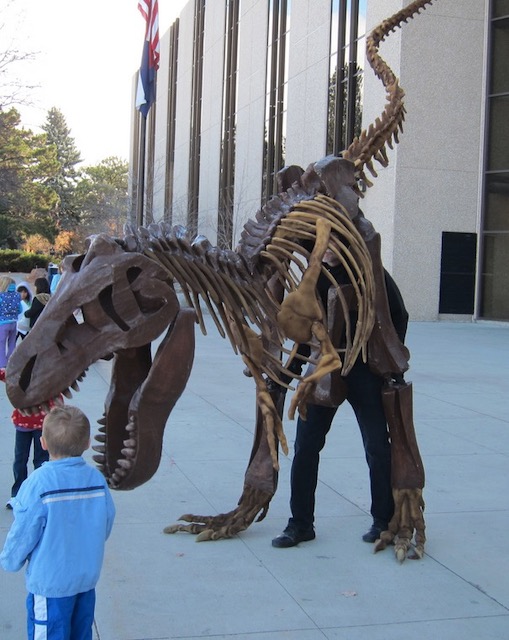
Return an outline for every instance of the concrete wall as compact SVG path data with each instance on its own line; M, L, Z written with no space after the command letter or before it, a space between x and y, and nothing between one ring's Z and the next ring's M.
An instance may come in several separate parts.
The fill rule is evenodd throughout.
M263 160L264 126L266 79L267 35L267 18L268 12L266 0L244 0L241 4L241 16L239 38L239 59L237 109L237 126L235 168L235 203L233 237L235 241L239 239L242 228L248 218L253 217L260 206Z
M330 22L331 7L330 0L317 0L311 3L306 0L293 0L291 22L289 56L288 60L289 70L287 112L286 165L296 164L305 168L312 162L324 156L326 152L329 64Z

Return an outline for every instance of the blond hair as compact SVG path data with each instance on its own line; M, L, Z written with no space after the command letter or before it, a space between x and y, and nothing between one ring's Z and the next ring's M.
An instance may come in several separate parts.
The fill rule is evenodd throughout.
M67 405L54 407L45 418L43 422L42 435L46 443L49 452L51 456L60 458L81 456L84 451L88 448L90 440L90 423L86 415L77 407Z
M0 276L0 292L6 292L11 284L15 284L15 280L8 276Z

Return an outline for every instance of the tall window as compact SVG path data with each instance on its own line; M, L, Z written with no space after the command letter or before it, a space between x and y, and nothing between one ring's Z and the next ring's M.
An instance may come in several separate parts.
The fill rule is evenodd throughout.
M224 248L231 248L233 237L235 158L235 145L237 98L238 44L239 28L240 0L226 0L225 29L223 90L222 119L222 132L218 216L217 226L218 230L217 244Z
M193 42L193 56L191 110L190 141L189 175L188 184L188 206L187 225L190 234L197 233L198 221L199 195L199 177L201 138L202 81L203 69L204 24L205 18L205 0L195 0L195 12Z
M177 72L178 48L179 20L178 18L170 28L169 35L169 53L168 76L167 117L166 169L165 180L164 220L171 223L173 218L173 191L174 169L175 145L176 117Z
M484 177L484 207L482 241L482 265L480 299L480 316L486 319L509 320L509 130L509 66L506 62L509 58L509 0L491 0L489 52L490 63L489 78L489 91L487 103L487 148Z
M286 51L288 47L288 43L290 27L291 0L269 0L266 84L265 129L263 178L262 183L262 199L266 200L277 191L276 173L284 166L285 158L286 117L288 71Z
M362 90L363 70L360 63L364 58L364 35L359 36L359 31L364 32L366 0L331 0L330 66L329 77L329 94L326 153L337 155L349 145L355 136L360 134L362 115Z

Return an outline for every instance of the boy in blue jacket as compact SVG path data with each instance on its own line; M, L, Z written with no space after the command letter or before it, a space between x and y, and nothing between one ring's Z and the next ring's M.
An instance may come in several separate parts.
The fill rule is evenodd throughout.
M102 566L105 542L110 534L115 514L115 508L105 479L100 472L85 462L81 454L90 446L90 422L80 409L69 405L53 408L43 421L41 445L49 452L50 460L33 472L23 484L12 502L15 519L8 534L0 559L1 566L8 571L18 571L28 562L26 570L28 638L47 638L53 640L91 640L95 606L95 589Z

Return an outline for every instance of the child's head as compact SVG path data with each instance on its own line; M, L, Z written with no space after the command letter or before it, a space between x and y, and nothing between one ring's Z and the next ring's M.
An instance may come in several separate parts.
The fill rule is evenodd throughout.
M76 407L67 405L53 408L44 419L42 431L42 446L48 450L52 458L61 458L81 456L84 451L90 446L90 424L88 419L84 413Z
M18 285L17 290L20 294L21 295L21 299L30 302L31 298L31 293L29 289L24 285Z
M11 286L15 284L14 280L8 276L0 276L0 292L4 292L8 291Z
M48 280L46 278L42 277L41 278L37 278L34 283L35 288L37 294L44 293L50 293L50 289Z

